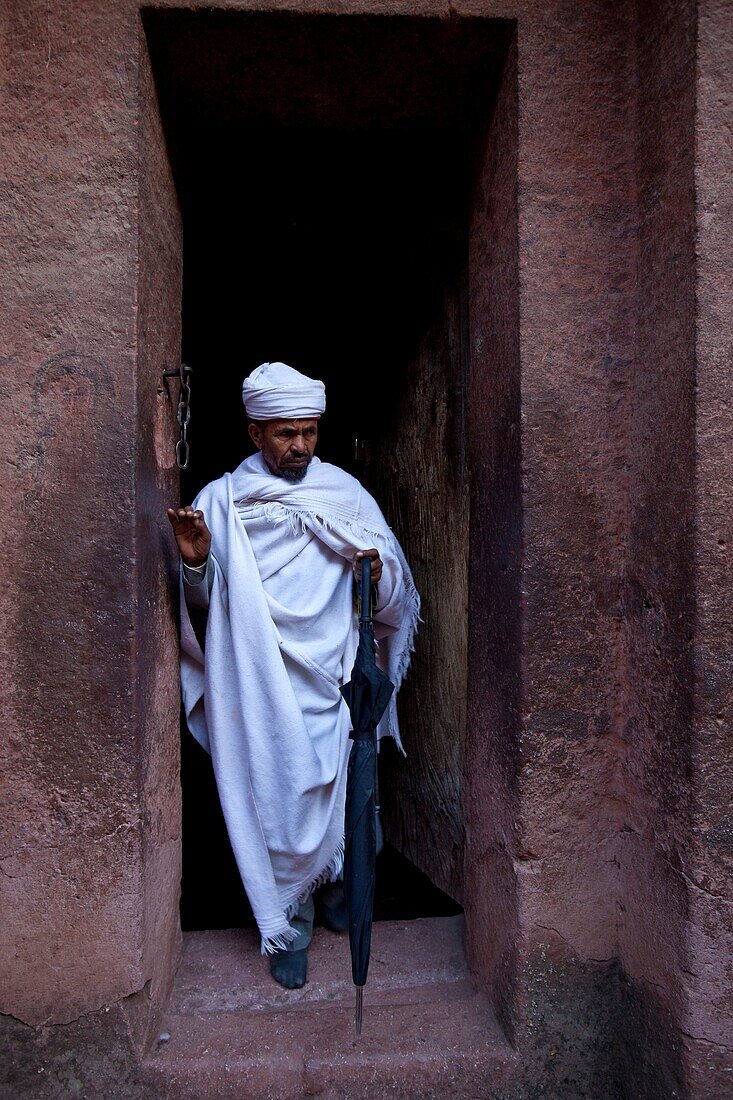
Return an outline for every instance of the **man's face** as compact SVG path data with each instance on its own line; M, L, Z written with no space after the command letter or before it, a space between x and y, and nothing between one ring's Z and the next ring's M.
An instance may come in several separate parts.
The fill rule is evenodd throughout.
M248 427L249 433L254 443L262 453L265 463L273 474L283 477L290 481L299 481L304 478L316 447L318 432L318 418L307 419L275 419L258 422L251 422Z

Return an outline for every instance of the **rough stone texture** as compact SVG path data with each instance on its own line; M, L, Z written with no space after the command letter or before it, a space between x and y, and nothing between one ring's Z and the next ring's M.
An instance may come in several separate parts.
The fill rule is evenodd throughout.
M487 988L500 1021L511 1035L514 1026L519 924L516 861L519 847L516 790L521 679L520 598L521 546L520 415L517 181L517 52L514 44L506 59L496 104L483 138L471 214L468 265L469 358L467 452L471 480L468 615L468 704L464 793L465 861L465 909L468 914L467 945L469 963Z
M156 451L164 453L154 425L158 371L179 361L180 238L167 181L168 226L155 203L153 176L165 180L167 165L149 74L138 83L139 25L122 12L90 5L81 13L54 13L40 5L12 5L4 9L8 64L4 68L7 111L5 218L3 407L13 420L4 430L8 514L15 517L7 549L16 566L7 580L3 636L13 690L6 698L6 771L3 856L4 930L9 945L2 991L3 1009L30 1023L63 1022L146 988L159 1004L166 996L176 949L180 854L176 645L165 564L161 503L172 498L175 480L157 468ZM141 1043L146 1033L147 995L125 1002L136 1007ZM134 431L138 407L142 430Z
M615 777L619 732L625 700L619 676L623 558L627 533L625 475L629 364L633 357L635 253L634 240L634 172L631 22L627 7L590 3L568 15L519 25L519 67L534 77L520 86L519 214L522 514L522 708L517 795L522 847L518 865L523 934L540 941L549 928L566 940L581 959L607 959L617 950L615 930L619 885L613 847L617 830Z
M300 990L285 991L271 980L254 931L186 933L183 958L163 1027L170 1040L153 1050L147 1060L151 1081L164 1083L173 1097L221 1096L286 1097L317 1094L331 1097L444 1096L458 1084L460 1095L498 1095L514 1062L513 1053L469 979L462 951L462 917L404 922L382 922L375 927L361 1038L354 1036L354 1000L347 939L318 928L309 952L309 983Z
M393 754L382 768L380 793L386 836L442 889L460 902L464 896L464 817L462 799L466 720L468 560L468 479L463 444L465 337L462 333L461 294L455 286L445 293L440 319L429 329L408 371L403 399L391 410L388 430L381 433L385 443L375 445L374 490L410 561L423 604L422 623L409 676L400 697L400 721L406 733L408 750L406 761Z
M293 10L517 17L516 55L509 56L475 195L469 258L471 532L467 764L464 799L468 960L518 1055L503 1095L719 1097L731 1091L730 764L730 468L731 196L728 5L721 1L636 4L455 0L455 5L364 0L295 4ZM175 200L154 115L137 5L99 0L63 7L15 0L1 12L4 47L2 298L5 304L2 387L6 581L0 621L5 677L3 847L4 1010L37 1028L7 1018L9 1095L116 1094L102 1085L106 1072L144 1091L133 1058L170 983L177 945L178 821L176 703L161 507L170 489L170 414L156 378L176 350L180 256ZM447 1018L455 1025L451 1093L488 1095L465 1059L471 1018L441 1007L426 1024L434 1053ZM396 1085L399 1064L415 1050L414 1032L393 1061L377 1052L359 1068L365 1096ZM305 1088L336 1096L345 1012ZM46 1084L43 1050L55 1067Z
M637 261L636 346L628 408L628 533L620 608L624 633L618 680L627 697L619 725L615 857L621 882L617 911L619 950L627 974L629 1011L623 1015L628 1078L654 1096L653 1080L663 1067L669 1076L665 1095L682 1095L681 1046L679 1040L683 996L688 895L684 864L690 825L689 763L693 697L692 652L695 600L692 549L695 447L694 442L694 11L692 5L662 2L639 5L636 36L639 97L636 136Z
M135 556L135 446L137 153L135 140L137 27L123 8L87 5L81 26L79 10L15 3L2 7L4 41L2 143L6 183L3 188L2 297L4 303L2 387L3 504L8 520L4 562L12 564L4 586L2 644L5 669L3 771L13 782L3 784L3 932L5 939L2 1008L29 1022L65 1021L143 988L143 833L139 796L139 750L136 707Z
M685 1048L686 1077L692 1096L711 1098L733 1093L733 844L731 724L733 697L733 572L729 563L733 536L733 493L731 363L733 345L733 148L731 141L731 78L733 59L729 5L719 0L703 0L698 6L696 145L695 149L697 297L695 557L696 614L694 639L695 703L688 772L690 818L681 868L688 891L687 945L683 976L686 1004L682 1028Z
M143 844L143 964L153 1006L157 1011L166 1001L180 944L179 905L181 870L181 821L178 644L176 617L178 578L166 508L178 503L178 473L175 463L177 380L165 381L161 372L179 365L181 337L182 231L147 52L143 51L140 60L140 113L139 274L137 312L137 396L138 426L136 460L136 637L141 640L135 685L138 717L140 802Z
M64 1026L44 1025L33 1028L11 1017L0 1018L0 1097L4 1100L69 1100L74 1097L90 1100L153 1100L162 1093L145 1072L140 1060L138 1040L129 1021L147 1013L147 1006L124 1001L82 1016Z
M618 1026L618 986L612 979L618 947L616 926L621 890L614 848L618 832L616 775L626 691L618 672L624 658L621 598L626 535L624 462L627 441L628 377L633 351L635 253L633 107L630 92L634 58L628 39L634 28L627 9L585 4L568 19L518 20L518 72L535 76L516 85L509 62L489 134L471 238L470 462L472 472L469 676L469 745L466 807L468 950L472 965L488 984L499 1018L521 1050L536 1050L537 1034L529 1022L541 1016L550 1030L559 1020L558 1065L573 1066L573 1095L592 1094L603 1074L614 1075L618 1052L607 1033ZM581 1055L573 1045L573 988L579 1005L597 1002L585 1015L587 1046Z

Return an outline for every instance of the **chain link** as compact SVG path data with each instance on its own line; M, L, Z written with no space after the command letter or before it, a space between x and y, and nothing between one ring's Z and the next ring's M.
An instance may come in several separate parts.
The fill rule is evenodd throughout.
M188 430L190 419L190 399L191 393L190 380L191 370L186 364L182 363L180 369L180 377L181 381L178 407L177 412L177 422L180 428L180 437L176 444L175 452L177 465L180 470L186 470L189 464L190 446L188 439Z

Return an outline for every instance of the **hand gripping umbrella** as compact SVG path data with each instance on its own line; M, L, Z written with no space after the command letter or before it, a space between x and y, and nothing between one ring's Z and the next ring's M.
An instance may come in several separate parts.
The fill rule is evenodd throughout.
M351 713L353 743L349 755L346 792L344 882L348 916L353 981L356 987L356 1034L361 1034L363 989L367 978L370 953L375 876L376 844L377 725L385 710L394 688L386 674L376 666L373 626L371 615L371 559L364 557L361 562L359 628L359 640L351 680L340 689Z

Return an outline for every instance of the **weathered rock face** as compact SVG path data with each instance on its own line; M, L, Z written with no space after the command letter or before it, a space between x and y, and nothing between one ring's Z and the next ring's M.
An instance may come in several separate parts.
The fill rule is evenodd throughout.
M159 502L150 497L169 477L152 462L150 431L137 432L136 387L159 368L157 351L177 348L177 310L173 299L156 311L154 343L145 328L146 301L160 271L149 262L155 238L179 250L178 240L157 223L150 234L139 204L156 161L140 156L139 121L154 118L152 88L140 72L139 27L132 11L91 4L83 12L45 13L41 5L10 5L4 9L4 95L11 106L3 120L2 142L8 183L3 192L3 386L5 491L8 527L6 598L3 602L3 650L7 668L3 861L5 961L1 1008L31 1023L64 1022L137 991L152 979L155 997L165 996L176 936L178 803L175 773L175 639L162 554ZM177 296L175 256L171 255L166 277ZM154 384L146 396L153 410L157 399ZM158 172L167 165L159 143Z
M685 777L685 829L677 866L687 893L684 973L677 977L685 1005L683 1027L686 1078L692 1095L712 1098L730 1088L733 1041L730 959L733 952L733 910L731 906L731 867L733 863L733 820L730 794L733 784L730 730L733 677L731 644L731 553L732 493L730 370L733 310L733 246L731 239L733 158L728 127L731 65L730 10L719 0L698 5L695 123L695 291L697 312L693 329L696 355L694 432L695 443L694 550L691 584L695 593L695 618L691 636L694 658L694 698ZM669 142L672 164L678 154Z
M619 955L626 971L622 1025L627 1074L652 1093L674 1094L673 1081L682 1089L683 1059L679 1031L684 994L680 983L685 965L688 892L686 882L690 818L689 768L693 733L695 588L693 559L695 442L694 267L694 14L690 5L651 4L640 7L637 34L639 91L636 145L637 294L635 359L628 397L627 490L628 535L625 546L624 586L620 610L624 652L620 676L626 703L620 715L616 784L617 858L621 890L618 902Z
M454 4L311 0L255 19L267 69L276 74L283 18L291 21L280 92L237 72L235 49L219 79L230 112L267 126L371 126L379 102L391 126L409 125L417 103L445 125L447 102L401 68L393 100L391 79L350 81L393 15L409 16L394 43L440 16L455 35L496 36L494 93L475 151L464 270L448 279L407 374L408 401L431 397L421 413L466 469L452 484L444 455L422 454L442 492L437 513L417 497L400 510L415 465L401 454L390 469L396 525L413 526L413 554L450 553L441 511L459 541L448 572L425 568L424 590L449 608L453 648L435 634L416 659L421 684L450 686L439 714L414 695L409 713L451 732L445 756L431 734L404 793L403 840L418 852L432 797L447 823L422 861L465 904L468 962L517 1052L516 1078L501 1095L614 1095L721 1097L729 1090L731 983L725 967L731 948L730 691L730 493L731 174L725 90L733 64L725 0L627 4L458 0ZM41 1096L102 1081L110 1064L133 1096L149 1089L131 1066L168 994L179 946L180 819L175 567L163 509L177 492L172 462L176 390L159 379L179 357L183 228L144 31L136 2L50 6L17 0L3 11L2 213L2 388L5 532L1 643L4 661L3 958L2 1004L14 1095L32 1095L28 1067L53 1066ZM292 92L318 42L318 16L379 16L332 68L315 67L311 96ZM191 88L210 95L212 15L169 11L155 16L158 42L184 30L194 44ZM404 422L393 440L404 452L423 443ZM230 20L259 6L244 0L226 4ZM63 1053L71 1044L80 1054L73 1075ZM298 55L297 18L311 20ZM383 75L394 60L386 44L378 55Z
M407 759L382 753L380 798L387 837L454 899L464 902L463 777L466 747L468 552L468 481L464 447L466 334L462 335L462 280L460 276L445 291L438 319L429 327L407 369L404 390L385 418L388 426L375 447L373 490L399 535L422 598L422 624L411 670L400 697L400 720L407 734Z
M470 482L468 609L468 708L464 774L465 880L466 911L475 914L467 923L467 950L470 963L486 984L499 1019L511 1035L516 1013L516 987L521 916L517 870L522 854L522 830L517 785L520 773L521 659L520 579L522 564L518 195L516 186L518 149L517 52L515 44L508 54L495 108L482 141L479 173L472 198L468 264L468 462Z

